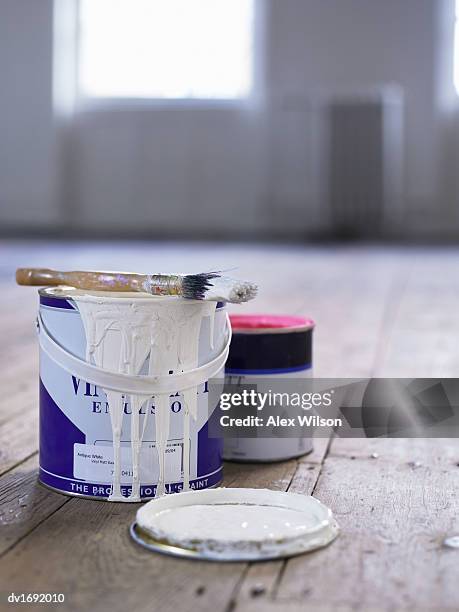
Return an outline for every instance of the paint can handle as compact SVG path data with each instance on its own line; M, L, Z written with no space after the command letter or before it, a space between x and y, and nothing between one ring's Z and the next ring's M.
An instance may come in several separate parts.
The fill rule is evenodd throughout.
M37 320L40 346L48 356L67 372L89 383L114 391L148 397L155 395L168 394L193 388L210 379L218 373L224 365L228 356L232 333L228 314L226 314L226 339L225 344L220 353L211 361L187 372L159 376L131 375L109 371L88 363L77 357L65 349L52 338L47 329L40 314Z

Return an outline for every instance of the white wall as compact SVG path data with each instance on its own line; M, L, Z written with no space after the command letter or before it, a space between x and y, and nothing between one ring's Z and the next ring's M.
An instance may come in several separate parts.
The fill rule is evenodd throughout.
M406 197L411 206L422 207L431 203L437 191L436 162L436 146L437 130L435 122L434 92L435 10L439 0L286 0L279 2L273 0L269 58L271 91L278 96L301 92L305 93L315 88L326 91L359 89L395 82L403 87L406 104Z
M57 188L51 94L51 0L1 0L0 9L0 74L7 91L1 93L0 133L6 130L8 149L0 142L0 181L1 221L20 220L54 222L62 209L61 221L86 229L132 230L217 232L272 231L308 232L308 207L291 209L279 193L273 198L273 179L278 165L272 166L277 148L285 168L295 169L286 183L299 182L290 190L298 202L314 199L316 188L312 180L301 181L300 155L306 159L311 152L299 142L289 149L276 140L275 120L272 108L285 97L396 82L404 88L406 103L406 202L418 224L431 227L431 217L445 219L455 211L453 195L456 185L453 163L447 173L443 161L459 151L459 139L451 136L451 125L445 123L439 87L450 78L442 68L450 54L453 0L262 0L265 16L266 77L264 102L251 107L151 107L87 111L78 114L66 143L64 189L60 191L61 209L52 195ZM312 138L307 117L298 118L298 125L289 125L293 134L304 134L307 142ZM443 29L438 25L441 7ZM5 27L5 13L10 25Z
M57 177L56 172L56 138L52 104L52 0L0 0L0 225L24 225L45 226L56 223L59 218L59 208L56 196Z
M256 227L256 207L262 183L262 160L264 153L259 115L247 109L204 109L145 110L136 112L117 111L80 114L74 131L77 163L74 180L78 190L79 213L76 222L83 225L103 224L109 229L173 230L204 232L221 227L231 229Z

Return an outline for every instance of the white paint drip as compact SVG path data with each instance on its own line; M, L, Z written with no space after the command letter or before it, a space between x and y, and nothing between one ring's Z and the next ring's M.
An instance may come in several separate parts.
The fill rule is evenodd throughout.
M163 375L188 371L197 367L200 330L203 317L210 317L210 340L212 348L216 303L188 301L178 298L161 298L128 294L109 293L109 295L85 294L74 296L83 322L87 343L86 360L101 368L119 373L138 375L148 358L148 376ZM149 410L146 409L142 428L140 424L140 411L144 403L150 401L149 397L130 394L131 416L132 488L129 498L122 495L120 486L121 464L121 441L125 396L120 392L106 389L112 427L114 464L112 490L109 501L140 501L139 458ZM157 394L154 399L155 411L156 447L158 455L159 473L156 496L162 496L166 492L165 473L166 447L169 433L170 417L170 407L169 394ZM197 419L197 387L182 390L184 404L183 477L183 488L188 491L190 476L190 417Z

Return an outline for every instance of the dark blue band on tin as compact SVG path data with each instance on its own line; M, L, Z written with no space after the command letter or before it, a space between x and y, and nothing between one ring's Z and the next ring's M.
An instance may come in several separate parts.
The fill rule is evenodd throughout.
M45 295L40 295L40 303L41 305L60 309L75 310L75 308L72 303L72 302L64 298L60 297L53 297Z
M265 374L269 373L276 374L299 371L310 368L312 363L312 327L304 330L290 331L286 330L279 333L268 332L264 333L245 333L236 329L233 334L229 355L225 371L229 374L236 373L245 374L254 373Z
M39 470L39 481L46 486L50 487L58 491L72 495L80 495L84 497L98 497L105 500L109 495L111 491L111 484L86 481L74 478L67 478L49 472L40 467ZM212 487L218 484L222 481L222 467L219 470L207 476L190 480L190 487L193 489L200 489ZM141 485L140 490L141 499L153 498L156 493L156 484ZM169 492L180 492L183 488L183 482L166 483L166 490ZM125 485L121 484L122 493L126 496L131 492L131 485Z
M265 369L266 370L260 369L234 369L225 368L225 373L228 375L248 375L252 376L261 375L274 375L290 373L298 372L307 370L312 368L312 364L308 364L299 366L287 368Z

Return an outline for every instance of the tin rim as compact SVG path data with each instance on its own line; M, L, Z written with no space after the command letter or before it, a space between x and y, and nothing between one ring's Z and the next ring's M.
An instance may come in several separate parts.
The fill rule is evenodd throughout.
M214 556L210 553L205 553L198 551L188 549L158 541L153 538L139 527L135 520L129 527L129 532L130 536L134 542L145 549L155 553L181 558L188 559L211 562L228 563L255 562L260 562L276 560L283 558L289 558L312 552L317 549L326 547L330 545L336 537L338 529L336 521L333 521L332 529L336 531L336 535L330 538L327 543L308 550L297 550L288 554L280 552L276 554L266 554L262 556L256 555L237 558L226 558L218 556Z
M157 541L152 538L138 526L136 520L129 526L129 533L134 542L146 549L152 552L156 552L171 556L192 559L206 560L208 561L213 560L208 557L204 557L199 552L175 546Z
M272 464L280 462L287 461L300 458L310 454L314 451L313 438L308 438L311 442L311 448L303 452L297 453L290 455L286 455L278 457L265 459L252 458L248 457L240 457L242 458L227 456L223 450L223 459L225 462L238 463L263 464Z
M258 556L238 558L225 558L214 556L210 553L204 553L200 551L192 550L158 541L153 538L139 527L135 520L129 527L129 534L134 542L151 552L159 553L165 555L181 558L212 562L227 563L256 562L275 560L284 557L285 555L275 554L265 555L262 557ZM297 556L308 551L299 551L288 556Z
M263 334L269 335L274 334L280 334L299 333L309 331L315 329L315 322L311 319L307 317L288 315L254 314L233 315L230 318L233 330L233 334L246 334L250 335ZM250 323L256 323L258 320L259 326L250 326ZM244 321L248 326L239 326L239 324L244 324ZM290 321L287 325L288 319Z
M38 295L46 297L51 297L55 299L61 299L65 300L77 298L81 301L99 301L102 299L107 302L127 299L141 302L150 301L179 301L192 304L197 303L202 305L202 300L185 299L180 296L172 295L159 296L141 292L120 292L102 291L82 290L70 286L62 285L63 286L43 287L38 290Z

